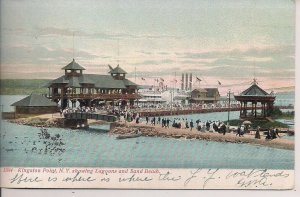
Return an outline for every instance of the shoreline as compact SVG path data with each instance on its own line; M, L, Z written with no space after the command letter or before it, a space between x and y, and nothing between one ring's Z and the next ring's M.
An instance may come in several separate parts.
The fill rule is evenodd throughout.
M273 148L283 149L290 150L294 150L294 141L289 140L280 138L278 138L271 140L265 140L263 135L261 139L255 139L254 135L246 134L242 137L236 136L236 134L231 132L225 135L215 132L201 132L194 129L191 131L188 129L164 128L157 126L152 126L141 123L137 124L133 123L119 123L112 129L111 129L110 133L120 135L130 134L138 130L141 134L141 136L148 137L158 137L180 139L190 139L210 141L225 143L231 143L246 144L263 146Z
M236 133L230 132L225 135L215 132L204 132L198 131L194 128L191 132L190 129L179 129L171 127L169 128L163 128L159 125L153 126L142 123L137 124L133 122L116 122L111 125L112 126L109 132L107 133L119 135L131 134L136 131L140 131L141 136L150 137L158 137L180 139L190 139L210 141L225 143L231 143L246 144L263 146L273 148L283 149L290 150L294 150L294 141L280 138L278 138L271 140L265 140L263 134L261 139L255 139L253 135L249 134L245 134L241 137L236 136ZM14 124L25 125L37 127L54 128L64 128L64 119L58 114L46 114L25 118L5 120ZM89 124L99 124L103 123L103 121L89 120Z

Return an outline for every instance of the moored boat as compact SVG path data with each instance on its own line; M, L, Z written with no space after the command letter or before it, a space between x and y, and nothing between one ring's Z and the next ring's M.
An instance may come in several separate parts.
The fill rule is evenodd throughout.
M142 133L130 133L128 134L119 135L115 138L118 139L123 139L132 138L136 138L142 136Z

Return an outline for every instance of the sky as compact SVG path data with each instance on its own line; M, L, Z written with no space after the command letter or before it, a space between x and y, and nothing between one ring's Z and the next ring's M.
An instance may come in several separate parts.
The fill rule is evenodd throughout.
M166 85L180 87L181 73L193 73L193 87L218 87L222 93L230 90L239 92L250 86L251 81L256 78L260 86L269 90L278 87L294 86L295 74L295 2L291 0L166 0L72 0L59 1L33 0L29 1L21 0L1 0L1 78L34 79L44 78L49 79L57 78L63 74L62 68L74 59L86 69L85 73L105 74L109 71L108 64L114 67L118 64L129 73L127 77L142 85L149 85L154 84L154 79L163 78ZM197 76L202 82L194 80Z

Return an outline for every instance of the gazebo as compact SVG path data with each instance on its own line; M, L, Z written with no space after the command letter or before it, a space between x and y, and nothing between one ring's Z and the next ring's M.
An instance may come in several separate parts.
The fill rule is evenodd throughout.
M241 119L250 118L257 119L261 118L265 118L271 114L269 113L273 110L274 106L275 96L272 94L267 93L267 92L258 86L257 83L256 79L254 79L252 85L247 89L243 91L240 95L236 96L235 97L236 100L240 102L240 117ZM258 109L261 109L260 113L258 113ZM248 103L250 103L250 106L248 106Z

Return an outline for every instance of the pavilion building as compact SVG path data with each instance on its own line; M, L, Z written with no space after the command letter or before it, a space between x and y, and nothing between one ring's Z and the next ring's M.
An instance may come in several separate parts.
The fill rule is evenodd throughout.
M195 89L191 92L190 101L192 103L203 104L207 104L212 103L210 104L215 104L220 101L220 94L218 90L218 88L197 88L199 89Z
M134 101L135 100L141 97L137 94L138 88L137 84L134 83L126 78L127 72L122 69L119 65L117 67L113 68L109 65L110 71L109 70L110 75L84 74L85 68L80 65L74 60L66 66L62 68L65 72L63 76L51 81L47 86L49 90L49 98L56 103L61 102L61 108L72 107L68 106L70 102L73 108L74 106L75 108L76 102L80 102L80 106L96 106L100 103L109 102L113 104L123 105L123 106L128 104L133 105Z
M257 85L256 79L255 78L252 84L252 85L237 96L234 96L237 101L240 102L240 118L243 119L252 119L250 118L257 119L263 119L270 115L270 114L274 108L275 95L271 94L268 93Z
M15 113L18 114L38 114L51 113L55 113L59 111L58 104L50 100L44 96L42 95L32 94L10 105L15 107Z

